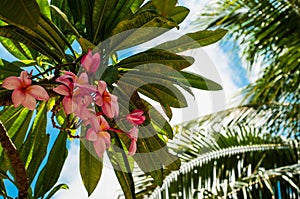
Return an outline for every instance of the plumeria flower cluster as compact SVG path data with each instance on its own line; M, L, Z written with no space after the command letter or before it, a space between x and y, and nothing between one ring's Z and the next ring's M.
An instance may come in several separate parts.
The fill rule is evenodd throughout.
M119 110L118 97L112 94L108 91L106 82L101 80L95 82L91 80L100 65L100 54L98 53L93 54L91 50L81 59L81 64L85 70L78 76L69 71L62 71L63 74L55 80L57 82L61 84L52 90L63 96L62 104L64 112L68 115L75 114L87 128L85 139L93 143L95 151L99 157L102 157L106 149L110 148L111 140L109 131L114 131L120 133L124 133L132 140L128 151L128 155L131 156L135 154L137 148L138 130L138 126L142 124L145 120L144 112L138 109L133 111L125 117L126 121L134 127L127 132L121 131L123 130L111 128L108 121L119 116ZM36 107L36 100L40 100L45 101L49 100L49 96L46 90L41 85L32 85L31 75L26 71L22 71L20 77L11 76L4 80L2 86L3 87L9 90L13 90L12 97L12 101L15 107L21 105L33 111ZM101 110L100 112L96 112L94 106L97 105Z
M106 81L99 80L94 84L91 80L100 65L100 54L95 52L94 56L90 50L82 59L81 64L85 70L78 76L73 73L68 71L64 71L62 76L58 77L55 81L62 84L53 89L57 93L64 96L63 101L62 99L63 108L66 114L74 114L82 120L84 125L87 127L86 139L93 142L95 151L99 157L102 157L106 149L108 149L111 143L109 131L124 132L110 127L109 122L104 118L112 119L119 116L119 110L118 97L108 92ZM130 131L126 133L131 140L131 144L129 150L128 155L134 155L136 151L136 145L138 134L138 126L142 124L145 120L144 112L141 110L135 110L126 116L126 120L134 126ZM102 110L100 112L96 112L93 106L96 105Z

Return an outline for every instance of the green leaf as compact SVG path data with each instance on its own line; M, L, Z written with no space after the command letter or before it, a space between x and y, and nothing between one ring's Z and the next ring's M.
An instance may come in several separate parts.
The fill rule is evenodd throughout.
M36 0L37 4L38 3L40 10L41 14L42 14L48 18L51 19L51 15L50 6L48 0Z
M158 0L152 0L151 2L160 13L163 17L167 16L170 11L174 9L175 5L177 4L177 0L162 0L164 1Z
M214 43L218 41L224 37L227 32L227 30L223 29L218 29L213 31L211 30L204 30L192 33L189 33L175 40L169 41L154 47L156 49L162 49L166 50L170 52L177 53L192 49L203 47Z
M170 11L169 15L170 15L172 20L173 20L178 24L179 24L184 21L185 17L186 18L190 11L188 8L181 6L176 6L175 8Z
M108 52L113 52L131 47L148 41L164 33L170 29L177 26L176 23L161 17L156 14L152 12L142 12L137 14L131 19L120 21L112 31L110 41L110 48Z
M0 83L2 83L2 79L3 81L6 77L15 76L19 76L22 70L18 67L17 67L13 64L5 60L1 60L0 67Z
M1 1L0 14L0 18L1 18L13 24L24 26L26 26L30 28L33 28L37 26L40 14L40 10L38 5L35 0L3 0Z
M82 180L83 183L88 193L88 196L90 196L96 187L100 179L102 172L103 164L103 160L102 158L98 158L94 150L94 148L93 143L86 141L86 143L82 143L82 140L80 143L80 172Z
M180 79L177 80L184 82L187 80L192 87L204 90L211 90L215 91L218 90L222 90L222 86L217 83L216 83L213 81L201 76L200 75L189 72L186 72L180 71L180 74L185 78L184 80Z
M50 192L45 199L51 199L53 195L57 192L62 189L69 189L68 185L64 184L60 184L56 186L50 191Z
M47 116L47 110L44 102L40 105L40 109L37 113L28 135L25 142L22 145L20 149L20 156L22 160L23 160L25 164L25 168L27 169L33 157L33 153L35 152L36 148L41 140L43 139L46 134Z
M134 182L132 174L132 170L130 166L129 159L125 153L123 149L123 146L120 139L116 133L112 137L113 143L110 148L108 154L113 167L126 199L134 199L135 197L135 191Z
M42 196L46 194L54 185L57 181L61 172L63 166L68 153L68 151L66 147L67 136L67 132L61 131L58 136L50 152L47 162L45 166L42 170L37 180L36 185L34 189L34 194L35 198L41 197Z
M119 62L116 66L122 68L133 68L140 65L151 63L157 63L162 64L166 66L168 66L176 70L181 70L188 67L193 64L195 60L192 57L188 56L183 56L168 52L163 50L157 49L152 49L154 50L150 50L143 52L139 53L124 59Z
M30 185L31 183L36 176L37 173L39 168L47 153L47 149L50 137L48 133L47 135L46 135L42 138L41 139L38 144L36 144L34 151L32 155L32 158L28 166L27 170L27 174L29 182Z
M1 168L0 170L0 179L9 179L9 176L5 173L7 172L4 172Z
M61 59L57 54L58 54L58 52L51 50L45 43L45 41L39 39L25 31L18 28L17 27L8 25L9 26L0 26L0 36L2 36L11 39L11 40L20 42L26 45L27 47L32 48L37 51L45 55L58 61L62 60ZM26 56L25 59L27 59Z

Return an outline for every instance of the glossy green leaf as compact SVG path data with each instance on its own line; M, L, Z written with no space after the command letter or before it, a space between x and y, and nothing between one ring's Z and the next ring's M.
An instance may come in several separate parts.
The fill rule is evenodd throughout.
M180 74L185 78L178 79L178 80L183 82L188 81L192 87L204 90L222 90L222 86L217 83L216 83L213 81L201 76L200 75L189 72L185 72L181 71Z
M117 134L114 134L113 139L113 143L110 148L108 154L113 167L116 175L120 184L126 199L134 199L135 197L135 191L134 182L132 174L132 170L131 166L134 165L129 163L129 157L125 153L121 142L120 139Z
M59 190L66 189L64 190L69 189L68 185L66 184L60 184L58 185L53 188L52 189L45 199L51 199Z
M7 173L0 169L0 179L9 179L9 175L8 177Z
M0 83L2 83L2 79L3 81L6 77L13 76L19 76L22 70L18 67L17 67L13 64L5 60L1 60L0 67Z
M51 15L50 6L48 0L36 0L36 1L39 6L41 14L42 14L47 17L51 19Z
M46 164L42 170L37 180L34 190L34 194L35 198L37 198L44 195L54 186L58 179L68 153L66 146L67 137L67 133L63 131L61 131L58 136L51 150Z
M152 49L154 50L150 50L143 52L139 53L129 57L122 60L116 65L117 67L126 68L133 68L137 66L146 64L151 63L156 63L164 65L172 68L175 70L181 70L188 67L194 63L194 58L193 58L189 56L183 56L168 52L168 51L161 50L157 49ZM161 71L156 71L159 72Z
M177 0L152 0L151 2L154 6L160 13L163 17L166 17L169 13L175 6L177 4Z
M103 164L103 160L102 158L98 158L94 150L94 147L92 142L84 141L87 142L83 144L81 140L80 145L80 172L82 180L83 183L88 194L88 196L90 196L96 187L100 179L102 172Z
M173 20L178 24L179 24L184 21L184 20L190 12L191 11L187 8L182 6L177 6L171 10L169 14L172 20Z
M104 25L110 14L113 10L117 2L117 0L95 0L92 12L92 32L93 38L92 43L96 44L100 42L99 41L104 39L104 36L105 32L103 28Z
M50 135L48 134L41 138L40 140L36 145L32 155L32 158L28 166L27 170L27 174L29 182L29 184L31 184L34 178L35 178L39 168L47 153L47 148L49 143Z
M59 56L52 50L47 46L46 46L45 42L37 38L26 32L25 31L13 26L4 26L0 27L0 36L2 36L8 38L12 40L16 40L24 44L28 47L32 48L41 53L51 58L53 58L56 60L60 60ZM25 59L27 59L26 56Z
M110 48L109 52L113 52L131 47L148 41L168 31L167 27L168 28L176 27L177 24L164 18L163 18L152 12L142 12L135 15L132 19L124 20L117 24L115 28L112 31L111 36L114 35L114 36L110 38Z
M20 149L20 156L22 160L23 160L25 164L25 168L27 169L33 157L33 154L41 140L46 134L47 116L47 110L45 104L46 103L42 103L33 123L30 130L25 142L22 145Z
M215 30L204 30L192 33L189 33L175 40L169 41L159 45L153 48L160 49L162 49L166 50L170 52L177 53L189 50L206 46L214 43L218 41L224 37L227 32L227 30L223 29L219 29Z
M3 0L1 1L0 14L0 18L1 18L9 22L17 25L26 26L30 28L32 28L36 27L39 19L40 13L39 5L37 4L35 0Z

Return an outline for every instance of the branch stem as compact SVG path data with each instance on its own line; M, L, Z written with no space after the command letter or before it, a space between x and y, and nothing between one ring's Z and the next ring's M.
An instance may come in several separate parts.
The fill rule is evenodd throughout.
M29 183L26 172L25 166L23 162L20 157L19 153L17 149L10 138L9 137L5 127L4 126L0 120L0 142L8 157L10 161L15 174L15 178L16 184L18 188L19 194L19 199L27 199L28 197L28 193Z

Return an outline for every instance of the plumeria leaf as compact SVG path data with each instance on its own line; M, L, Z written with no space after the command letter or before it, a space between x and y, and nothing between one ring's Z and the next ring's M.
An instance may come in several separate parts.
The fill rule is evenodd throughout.
M48 144L49 144L50 137L49 133L42 138L41 139L37 144L32 155L32 158L28 166L27 171L27 175L29 180L29 184L31 184L34 178L35 178L39 168L47 153Z
M3 79L7 78L5 77L14 76L19 76L20 72L21 74L22 69L21 69L18 67L17 67L13 64L5 60L0 60L0 84L2 83Z
M68 151L66 147L67 136L67 132L61 131L58 136L51 150L46 164L42 170L38 178L35 186L34 191L35 198L37 198L44 195L54 186L58 179L68 153Z
M135 67L140 65L152 63L156 63L164 65L170 67L175 70L181 70L190 66L194 63L194 58L193 58L189 56L183 56L168 52L168 51L157 49L153 49L147 51L136 54L120 61L116 66L122 68L135 68ZM160 72L159 70L156 72Z
M45 199L51 199L54 195L55 194L60 190L65 189L65 190L70 188L68 186L67 184L60 184L58 185L53 188L52 189Z
M192 49L203 47L214 43L218 41L223 38L226 34L228 30L222 29L219 29L215 30L204 30L192 33L189 33L175 40L169 41L154 47L156 49L162 49L166 50L170 52L177 53Z
M30 130L28 135L25 141L22 145L20 149L20 155L25 164L25 168L27 169L33 157L32 155L33 155L35 148L41 140L46 134L47 114L45 103L42 103L33 123Z
M85 141L84 145L81 140L80 145L80 172L82 180L89 197L92 194L96 187L100 179L102 173L103 165L103 159L98 157L97 156L94 150L94 147L92 142Z
M22 26L26 26L32 28L36 27L38 23L40 12L39 6L35 0L3 0L1 1L0 14L0 18L1 18L11 23Z
M128 158L123 149L122 143L121 143L120 139L117 134L114 134L114 136L113 140L114 140L113 144L110 148L109 152L108 153L110 160L113 166L115 172L123 191L125 195L126 199L134 199L135 197L135 191L134 182L132 174L132 168L133 164L132 159L130 163L130 160L128 160L133 158Z
M49 2L48 0L36 0L37 4L38 3L40 10L41 14L42 14L47 17L50 18L51 18L51 14Z

